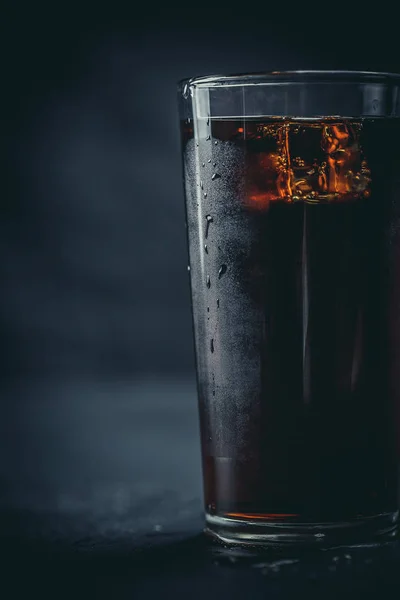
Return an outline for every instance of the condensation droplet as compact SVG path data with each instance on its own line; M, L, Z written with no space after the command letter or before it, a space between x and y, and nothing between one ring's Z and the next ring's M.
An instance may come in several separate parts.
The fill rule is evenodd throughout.
M220 305L220 301L218 298L217 300L217 307L218 309Z
M207 306L207 312L211 311L210 310L209 306L208 308Z
M188 272L189 271L191 270L190 265L187 266L187 267Z
M207 240L208 236L210 224L213 222L213 217L210 215L206 215L206 226L205 237Z
M204 246L205 253L208 254L208 247L206 243Z
M221 175L217 173L214 173L211 178L212 181L217 180L215 179L221 178Z
M214 143L216 146L218 143L217 139Z
M208 159L208 163L211 163L211 159Z
M203 186L203 182L204 181L200 180L200 188L203 189L204 185Z
M212 338L210 342L210 345L211 353L214 353L214 339Z
M204 198L207 198L207 192L204 193Z
M215 161L213 164L213 167L216 167L217 163Z
M222 279L220 278L225 274L227 270L227 266L224 264L222 264L218 272L218 279Z
M208 289L212 286L211 285L210 277L208 274L206 280L206 285Z
M208 141L212 138L210 137L212 136L208 135L207 134L206 141Z

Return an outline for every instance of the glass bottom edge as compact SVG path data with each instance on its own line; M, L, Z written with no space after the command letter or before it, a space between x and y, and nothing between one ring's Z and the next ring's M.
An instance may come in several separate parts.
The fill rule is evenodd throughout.
M230 518L206 514L206 523L205 532L213 541L232 546L318 546L325 547L374 543L393 539L397 536L399 521L399 511L395 511L345 522L297 523L287 523L267 521L263 522Z

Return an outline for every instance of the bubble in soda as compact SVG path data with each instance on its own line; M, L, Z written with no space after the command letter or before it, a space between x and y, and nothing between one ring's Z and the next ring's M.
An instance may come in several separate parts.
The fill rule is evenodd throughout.
M370 171L359 140L362 123L330 120L315 122L298 122L294 121L259 124L255 133L252 132L254 142L259 143L261 151L253 154L248 167L249 192L248 197L250 204L264 206L271 201L282 200L288 202L304 201L313 203L318 202L343 201L370 196Z

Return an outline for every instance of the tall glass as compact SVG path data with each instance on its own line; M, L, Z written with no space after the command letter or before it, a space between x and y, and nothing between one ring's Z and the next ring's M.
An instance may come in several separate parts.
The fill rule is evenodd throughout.
M400 74L308 71L193 78L179 83L183 160L204 481L206 531L219 540L238 544L301 543L331 544L369 541L394 535L398 519L398 410L400 365Z

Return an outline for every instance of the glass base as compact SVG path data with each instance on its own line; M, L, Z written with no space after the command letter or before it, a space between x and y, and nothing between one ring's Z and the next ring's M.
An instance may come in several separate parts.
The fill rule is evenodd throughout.
M399 511L371 516L348 522L298 523L287 523L256 520L228 518L206 514L206 524L205 533L211 536L214 540L224 544L247 546L316 546L327 547L370 543L388 540L396 536L399 518Z

